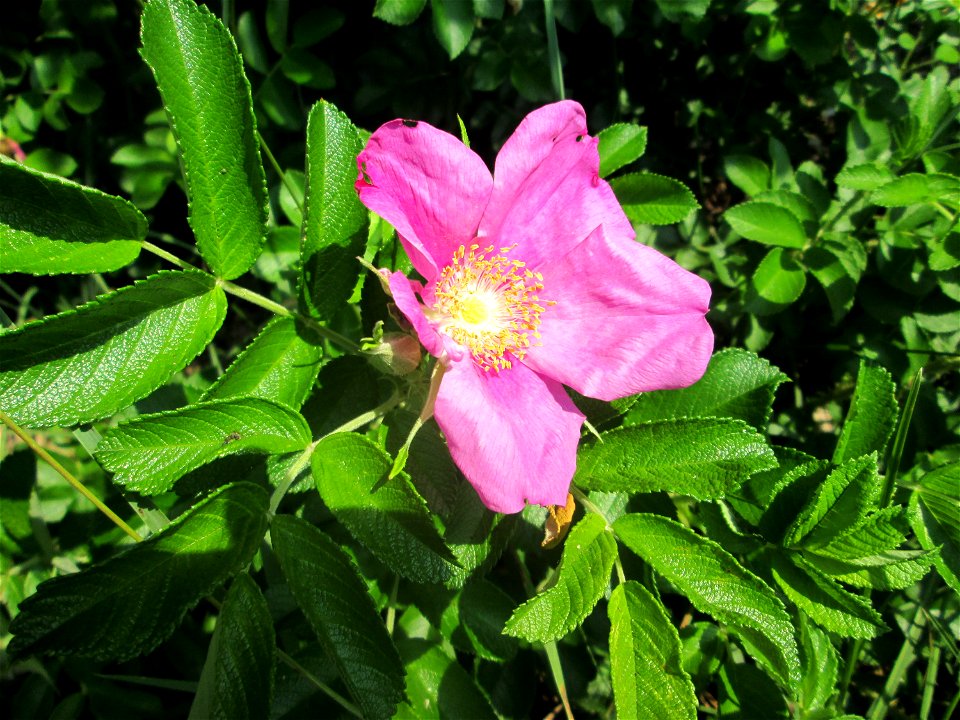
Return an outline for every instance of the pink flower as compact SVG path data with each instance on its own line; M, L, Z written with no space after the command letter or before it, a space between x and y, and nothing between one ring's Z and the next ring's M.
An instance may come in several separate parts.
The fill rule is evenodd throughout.
M387 278L396 305L412 324L422 344L445 368L435 403L435 417L448 442L453 459L490 509L508 514L522 510L525 504L564 505L574 470L583 417L562 386L605 401L649 390L684 387L701 378L712 351L713 335L705 319L710 297L710 285L651 248L634 242L635 234L608 184L599 178L598 141L587 134L585 113L579 104L567 100L540 108L527 116L497 155L493 177L481 159L456 138L423 122L395 120L378 128L357 160L360 173L356 186L362 203L394 225L422 283L393 272Z

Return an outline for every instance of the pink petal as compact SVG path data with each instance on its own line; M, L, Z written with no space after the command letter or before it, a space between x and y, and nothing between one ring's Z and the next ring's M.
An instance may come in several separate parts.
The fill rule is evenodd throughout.
M512 513L522 510L525 502L543 505L564 504L576 464L576 453L583 417L558 383L538 376L519 362L498 374L482 371L469 356L464 361L451 363L442 379L435 407L435 417L447 440L453 459L477 491L486 506L497 512Z
M557 301L541 315L541 345L530 349L523 362L542 375L553 378L587 396L609 400L645 391L689 386L703 375L713 347L713 332L705 319L710 297L710 285L654 249L622 237L612 237L600 228L571 252L540 268L544 283L543 298Z
M498 248L518 244L511 256L525 261L530 268L535 269L553 255L564 254L581 242L600 225L606 225L609 231L633 238L633 230L608 184L599 178L599 158L596 139L587 135L585 116L582 106L570 100L542 107L528 115L502 148L496 160L492 195L480 227L480 235Z
M383 125L373 134L358 158L359 177L355 186L364 205L395 226L415 268L428 280L436 276L460 245L468 245L474 237L491 192L492 180L488 169L481 159L458 139L424 122L394 120Z
M439 356L443 350L443 341L424 314L423 308L416 294L422 292L421 283L409 280L402 272L393 272L388 277L390 291L394 302L399 310L410 322L416 332L421 343L433 356Z

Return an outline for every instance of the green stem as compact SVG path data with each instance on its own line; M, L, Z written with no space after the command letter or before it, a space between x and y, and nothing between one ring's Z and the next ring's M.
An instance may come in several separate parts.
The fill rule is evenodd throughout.
M385 622L386 629L389 635L393 636L396 618L396 603L399 586L399 575L394 573L393 581L387 607Z
M286 664L302 675L320 690L331 698L352 715L359 718L363 717L359 708L321 681L284 651L277 649L278 657Z
M904 641L891 669L881 693L876 698L870 707L866 715L866 720L883 720L889 712L891 702L896 698L897 691L910 667L916 658L916 647L922 636L925 624L921 605L917 609L910 626L906 632Z
M896 433L885 470L884 483L880 497L880 507L885 508L889 505L892 499L896 477L898 473L902 455L907 438L907 434L912 418L923 377L923 369L919 368L915 376L901 414Z
M25 442L34 453L46 462L57 472L66 479L69 484L92 503L106 516L128 535L139 543L143 538L136 532L70 473L57 462L45 449L41 447L5 413L0 410L0 420Z
M295 202L302 216L304 213L303 199L301 191L293 185L286 174L282 169L259 130L257 134L261 147L269 162L285 187Z
M928 720L934 697L936 686L936 682L942 650L938 643L933 643L930 648L929 656L924 677L924 685L919 716L920 720Z
M549 61L552 84L559 100L565 99L565 90L557 37L554 7L554 0L544 0L544 9Z

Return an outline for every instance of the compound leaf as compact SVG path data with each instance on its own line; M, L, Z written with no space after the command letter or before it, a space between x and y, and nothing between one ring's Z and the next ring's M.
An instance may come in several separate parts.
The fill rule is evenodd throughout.
M883 368L869 365L861 361L858 373L856 389L833 456L833 463L838 465L848 460L874 452L882 454L896 422L898 411L898 407L895 396L895 386L889 373Z

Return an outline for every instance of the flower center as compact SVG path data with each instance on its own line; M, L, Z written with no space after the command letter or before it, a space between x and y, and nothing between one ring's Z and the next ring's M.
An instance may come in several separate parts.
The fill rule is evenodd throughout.
M505 257L512 248L502 248L496 255L492 246L482 250L475 244L468 247L462 246L455 252L450 264L443 269L435 287L435 302L433 310L439 321L439 329L458 343L468 348L477 364L485 370L498 372L511 367L511 358L522 359L530 346L539 340L540 315L554 302L540 300L538 293L543 290L542 275L525 269L523 262Z

